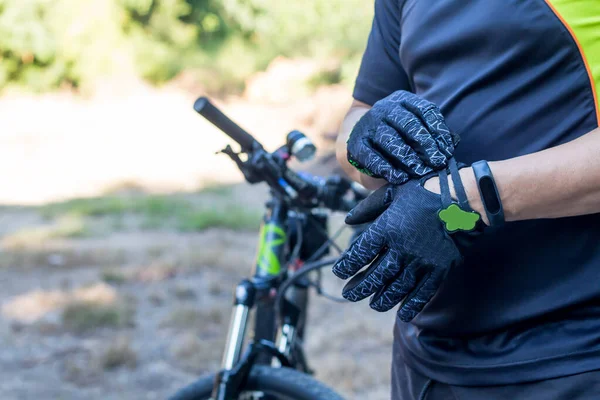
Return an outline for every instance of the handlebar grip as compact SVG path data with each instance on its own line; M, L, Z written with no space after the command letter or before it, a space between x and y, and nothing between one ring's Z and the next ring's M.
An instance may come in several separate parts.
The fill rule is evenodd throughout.
M223 112L213 105L207 97L199 97L194 104L194 110L238 143L239 143L243 150L248 151L252 150L258 147L261 148L263 147L247 132L226 116Z

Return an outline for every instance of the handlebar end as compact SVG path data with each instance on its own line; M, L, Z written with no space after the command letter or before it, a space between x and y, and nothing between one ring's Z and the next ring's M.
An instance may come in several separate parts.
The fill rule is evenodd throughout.
M201 96L203 97L199 97L194 103L194 107L193 105L195 111L201 114L206 105L210 103L208 98L204 96Z
M197 99L194 103L194 110L238 143L239 143L244 151L251 151L257 148L262 148L262 146L248 133L231 120L225 114L212 104L210 100L206 97L202 96Z

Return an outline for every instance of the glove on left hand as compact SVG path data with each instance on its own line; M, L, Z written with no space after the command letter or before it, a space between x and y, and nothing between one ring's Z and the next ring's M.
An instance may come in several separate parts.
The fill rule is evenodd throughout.
M482 224L480 215L461 202L461 208L450 199L446 171L441 171L440 176L442 191L441 196L425 189L421 181L413 180L399 186L387 185L376 191L351 211L346 218L346 223L353 225L373 221L369 227L354 241L333 267L333 273L341 279L354 278L344 287L343 296L350 301L358 301L372 295L369 306L378 311L387 311L401 302L398 314L401 320L408 322L416 316L433 296L451 267L462 262L461 252L452 236L456 233L475 235ZM367 269L359 273L361 269L370 264Z
M453 155L455 147L459 141L459 135L450 132L440 111L436 105L412 93L400 90L377 102L373 106L359 121L353 129L347 142L347 160L360 171L368 175L385 179L392 184L401 184L412 178L424 176L435 170L444 169Z

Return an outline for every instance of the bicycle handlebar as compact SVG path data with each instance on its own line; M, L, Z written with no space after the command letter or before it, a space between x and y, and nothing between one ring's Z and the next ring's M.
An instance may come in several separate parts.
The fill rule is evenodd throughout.
M247 132L230 119L210 102L210 100L206 97L199 97L194 104L194 110L230 137L240 145L244 151L250 151L258 148L262 148L262 145Z
M301 176L296 172L287 168L284 160L279 160L271 154L266 152L260 143L254 137L239 126L229 118L205 97L199 97L194 104L194 110L238 143L244 152L261 156L255 158L250 156L248 161L243 162L238 158L236 153L227 153L236 163L250 183L255 183L263 181L293 197L299 196L315 205L319 202L331 210L348 211L355 206L360 194L353 189L355 200L351 201L343 198L343 193L352 188L348 180L341 180L332 186L323 182L316 182ZM296 195L292 194L285 188L284 184L292 188ZM343 188L341 193L339 188Z

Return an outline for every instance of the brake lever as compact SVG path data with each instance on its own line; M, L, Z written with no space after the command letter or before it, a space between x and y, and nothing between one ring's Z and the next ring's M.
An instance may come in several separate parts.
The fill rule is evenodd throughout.
M225 148L216 153L217 154L223 153L233 160L240 170L244 176L247 181L252 184L261 181L256 175L252 169L248 164L241 160L239 156L240 153L235 152L229 144Z

